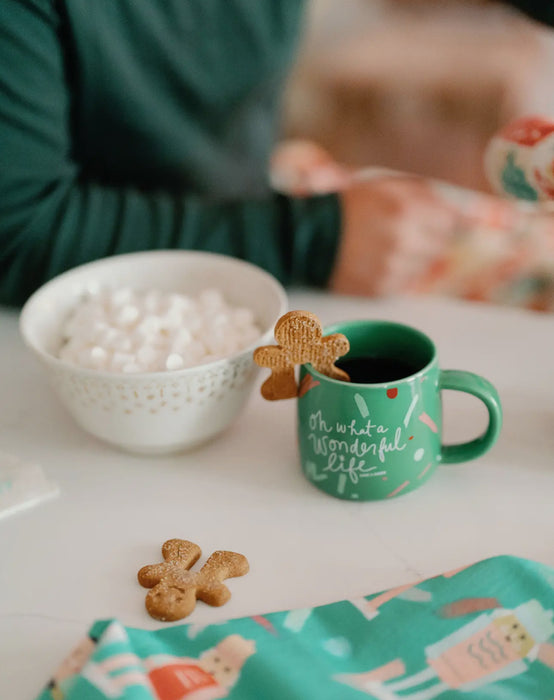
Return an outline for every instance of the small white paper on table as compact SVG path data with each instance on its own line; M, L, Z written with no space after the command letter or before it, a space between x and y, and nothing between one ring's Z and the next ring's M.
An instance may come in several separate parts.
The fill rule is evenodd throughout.
M40 465L28 462L11 455L0 453L0 519L13 514L23 509L31 507L47 499L59 495L59 487L47 479Z

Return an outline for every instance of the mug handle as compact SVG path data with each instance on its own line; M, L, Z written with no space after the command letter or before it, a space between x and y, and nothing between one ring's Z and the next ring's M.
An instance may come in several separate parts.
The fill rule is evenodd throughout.
M502 424L502 409L498 393L494 386L486 379L476 374L467 371L457 370L441 370L439 381L439 390L450 390L466 392L482 400L488 410L489 422L486 430L480 437L465 443L450 445L442 445L441 453L442 463L457 463L474 459L485 453L496 441L499 435Z

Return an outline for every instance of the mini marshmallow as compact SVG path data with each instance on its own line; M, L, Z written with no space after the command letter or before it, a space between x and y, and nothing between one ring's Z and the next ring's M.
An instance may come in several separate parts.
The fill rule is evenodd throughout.
M202 312L198 311L195 315L191 317L186 320L186 326L193 336L197 338L201 337L204 330L205 325L205 321L202 316Z
M237 308L232 314L232 320L235 326L239 328L247 328L255 324L254 316L253 312L249 309L245 308Z
M144 337L146 337L158 334L161 328L162 324L161 320L158 316L148 313L138 324L136 329L138 333L142 333Z
M179 294L172 293L167 296L167 306L169 313L173 310L177 310L181 313L184 313L188 311L196 311L196 302L189 297Z
M121 371L125 365L134 363L135 360L134 355L128 353L118 352L114 352L111 358L110 366L112 370Z
M172 353L168 355L168 356L165 362L165 366L167 370L176 370L180 369L184 366L184 362L183 358L180 354L176 353Z
M174 335L173 340L174 346L185 347L189 345L192 341L193 337L190 331L187 327L180 327Z
M213 318L212 322L213 326L223 328L229 327L231 324L231 317L228 313L218 312Z
M90 351L90 358L93 363L99 365L104 365L108 359L108 355L107 351L103 348L99 346L93 346Z
M125 304L118 313L116 317L116 323L120 326L128 326L132 325L136 323L140 316L140 312L136 305L129 304Z
M159 352L154 348L150 345L145 344L136 351L136 359L139 364L144 367L147 372L149 367L155 367L159 358Z
M109 348L117 352L126 353L130 353L133 349L133 343L132 338L122 333L120 333L114 340Z
M145 294L143 299L143 303L145 310L151 313L158 314L162 309L162 293L157 290L151 290Z
M220 291L216 289L207 289L200 293L199 297L199 301L202 306L206 309L213 310L223 308L225 304L223 297Z
M128 304L132 301L134 294L130 288L124 287L118 289L114 291L109 295L106 294L104 298L113 308L120 307Z
M220 290L213 288L205 289L195 298L176 293L167 293L156 290L137 291L127 287L112 290L97 288L79 303L63 325L61 334L63 342L58 354L59 358L76 365L104 371L129 373L177 370L213 361L241 350L252 344L261 334L251 309L234 307L227 302Z

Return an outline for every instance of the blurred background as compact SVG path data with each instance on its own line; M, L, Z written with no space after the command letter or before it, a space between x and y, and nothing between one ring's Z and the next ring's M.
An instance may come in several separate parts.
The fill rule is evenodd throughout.
M425 175L484 192L490 192L483 170L482 157L489 138L502 126L517 117L532 114L554 114L554 94L551 69L554 64L554 33L506 6L492 2L445 0L312 0L297 62L289 80L284 103L283 132L287 138L311 138L328 149L337 160L356 166L376 165Z

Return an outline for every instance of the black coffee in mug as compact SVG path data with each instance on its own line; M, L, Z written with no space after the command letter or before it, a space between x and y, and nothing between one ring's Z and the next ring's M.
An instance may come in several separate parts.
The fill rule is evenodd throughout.
M349 376L351 382L368 384L388 382L403 379L417 372L421 367L415 365L405 360L391 357L365 355L357 357L339 359L335 364L339 368L345 371Z

